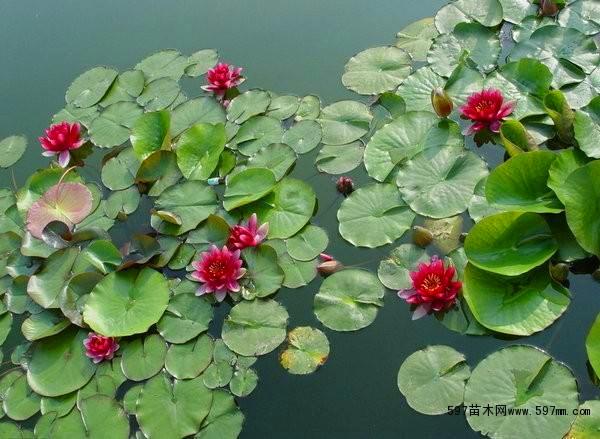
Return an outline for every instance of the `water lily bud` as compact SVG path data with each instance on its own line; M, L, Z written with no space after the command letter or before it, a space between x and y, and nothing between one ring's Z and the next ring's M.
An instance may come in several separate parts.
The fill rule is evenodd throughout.
M551 276L556 282L562 283L566 281L568 277L569 272L569 268L568 264L562 263L558 263L550 266L550 272Z
M350 177L344 176L340 176L336 184L337 191L345 196L347 196L353 192L354 190L354 185L353 181Z
M559 11L559 7L555 0L540 0L540 9L539 11L540 15L550 17L556 16Z
M453 107L453 101L446 92L446 91L439 87L437 87L432 90L431 95L431 100L432 106L437 114L439 116L444 118L451 114Z
M324 253L320 253L319 258L320 258L322 262L333 261L334 259L331 255Z
M431 231L423 227L419 226L414 226L413 229L413 236L412 234L413 243L422 248L426 247L432 242L434 237Z
M336 260L326 261L321 263L317 266L317 270L321 276L326 277L344 268L343 264Z

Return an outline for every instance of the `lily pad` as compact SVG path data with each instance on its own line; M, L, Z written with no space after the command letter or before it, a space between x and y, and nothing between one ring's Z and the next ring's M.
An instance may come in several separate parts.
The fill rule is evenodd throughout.
M600 374L600 313L596 318L589 331L587 335L585 343L588 359L590 363L596 374Z
M98 394L82 400L78 405L86 431L85 437L92 439L101 439L107 437L118 439L127 439L129 436L129 423L122 407L110 396Z
M600 158L600 147L596 140L600 134L600 97L596 97L590 102L588 106L576 112L573 124L575 137L581 150L589 157L596 158Z
M379 307L383 305L384 288L372 273L358 269L346 269L335 273L324 280L314 300L314 311L317 319L327 327L337 331L353 331L361 329L371 324L376 317Z
M94 374L96 366L85 354L85 349L83 343L87 336L85 331L70 328L54 336L43 339L35 344L30 361L28 362L27 379L29 384L34 391L40 395L53 397L67 394L84 386Z
M213 402L209 413L202 425L201 429L195 439L236 439L242 430L242 426L244 421L244 416L237 406L232 395L225 391L217 390L213 392Z
M286 241L286 246L288 254L295 259L301 261L309 261L314 259L327 248L329 241L327 234L322 228L312 225L308 225L294 236Z
M397 33L396 47L403 49L410 54L412 59L415 61L424 61L434 38L439 34L435 26L433 17L429 17L417 21L410 24Z
M564 313L570 302L570 295L568 290L551 280L547 267L542 266L519 276L505 276L484 271L468 263L465 269L463 287L463 295L475 317L483 326L494 331L506 334L526 336L542 330L549 326Z
M220 155L225 146L225 130L223 124L212 125L203 123L199 123L186 130L181 136L176 146L177 162L179 167L183 175L189 180L205 180L209 178L218 165Z
M578 390L576 381L572 373L564 364L554 361L547 353L530 346L516 345L504 348L488 356L475 367L465 389L465 406L505 405L509 414L492 412L490 416L483 416L467 413L467 420L473 429L495 439L511 437L542 437L550 439L561 439L568 431L575 417L572 410L578 407ZM536 407L554 407L565 409L566 416L546 416L534 415ZM530 416L522 416L522 410L529 410ZM512 410L521 408L519 412Z
M290 127L283 135L282 142L290 146L297 154L303 154L312 150L320 143L322 135L321 127L315 120L301 120Z
M272 95L271 101L267 109L266 115L280 120L284 120L289 118L295 114L299 106L299 99L297 96L289 95L277 96L275 97Z
M239 125L246 121L253 116L263 114L267 109L271 101L269 94L265 91L261 90L249 90L232 99L227 108L227 120L231 121Z
M168 107L172 104L176 104L177 97L180 95L180 89L177 82L168 78L159 78L147 84L141 94L137 98L137 103L145 108L145 110L149 112L162 110Z
M166 374L162 373L146 382L138 399L136 410L136 417L141 430L148 439L160 439L168 437L182 438L197 433L202 422L209 413L212 402L212 392L202 383L202 376L189 380L177 380L171 381Z
M358 139L368 132L369 126L372 116L367 106L361 103L353 101L340 101L323 108L318 120L322 128L322 143L329 145L342 145L350 143Z
M293 149L287 145L282 143L274 143L265 147L258 151L248 159L246 166L249 168L265 168L271 170L275 176L277 181L281 180L288 172L296 162L297 157Z
M185 69L189 64L188 57L182 56L177 50L170 49L164 50L152 54L140 61L135 67L136 70L141 70L146 78L147 83L159 78L170 78L174 80L179 80L183 74Z
M142 270L132 269L111 273L98 283L91 293L85 305L83 316L85 322L96 332L106 336L116 337L125 336L146 332L150 326L158 321L167 307L169 296L169 291L167 282L163 275L149 268L143 268Z
M500 165L490 173L485 186L485 193L487 200L495 206L507 210L544 213L557 213L564 209L554 193L547 185L549 169L557 156L549 151L533 151L516 155Z
M170 346L166 354L165 365L166 370L174 377L178 379L190 379L195 378L207 368L211 362L213 353L213 340L207 335L202 335L183 344L174 344Z
M19 135L15 135L5 138L0 141L0 168L8 168L15 164L21 158L27 147L27 140L25 136Z
M135 122L143 113L143 109L133 102L116 102L105 109L90 125L88 132L91 141L97 146L103 148L108 148L120 145L124 143L129 139L131 132L131 128Z
M281 268L279 267L277 254L272 247L263 244L257 247L252 247L244 250L243 254L247 267L247 272L245 277L249 282L248 288L250 289L252 297L266 297L273 294L278 291L282 284L284 278L284 274Z
M444 218L458 214L466 210L474 192L475 187L480 180L487 175L487 166L477 155L472 152L459 148L445 148L438 150L431 148L419 154L409 161L399 170L396 182L399 187L403 198L414 211L422 215L435 218Z
M150 378L158 373L163 367L167 350L166 342L158 334L151 334L143 338L137 338L124 343L121 349L122 354L121 365L123 372L128 379L135 381L141 381Z
M466 254L470 262L481 269L504 275L513 276L522 274L540 265L549 259L558 250L558 245L549 226L541 215L533 213L509 212L504 212L484 218L469 231L464 246Z
M343 238L355 246L374 248L393 242L402 236L410 227L414 219L415 215L402 200L398 191L392 184L374 184L356 190L347 198L343 201L337 215L339 223L339 231Z
M424 249L412 244L402 244L393 250L388 258L381 261L378 270L378 277L382 284L388 288L395 290L399 290L409 288L413 285L408 272L413 271L417 268L419 263L425 263L429 262L429 257Z
M157 324L157 329L164 339L171 343L185 343L207 330L213 314L211 305L205 300L192 294L179 294L172 297L167 308L165 313Z
M20 421L28 419L37 413L40 409L40 397L37 393L33 392L29 386L25 375L21 374L8 388L4 393L2 398L3 402L2 408L8 417L14 420Z
M233 394L239 397L244 397L249 395L256 387L258 383L258 376L256 372L252 369L245 369L239 369L234 372L229 384L230 389Z
M596 400L590 400L582 403L578 409L578 414L569 431L564 439L592 439L600 433L600 402Z
M439 117L432 112L408 112L400 116L376 132L367 145L365 152L365 166L369 175L379 181L385 181L395 166L413 157L420 152L430 149L438 150L445 147L454 147L459 148L464 145L464 139L460 131L460 127L454 122L446 120L440 121Z
M283 131L280 121L274 118L263 116L255 116L243 123L240 127L232 141L232 143L236 145L239 152L244 155L251 156L269 145L273 143L279 143L282 141Z
M463 402L466 383L470 375L470 369L466 362L465 356L450 347L441 345L434 345L418 351L410 355L403 363L399 369L397 383L399 389L406 398L409 406L421 413L429 415L437 415L447 413L450 407L459 407Z
M102 168L101 175L102 183L109 189L113 191L122 190L126 189L132 186L135 182L136 173L140 167L140 162L133 148L127 147L115 156L108 159L104 164Z
M225 123L226 120L224 106L214 98L210 97L198 97L200 98L191 99L179 105L173 109L170 128L172 137L176 137L189 128L199 123L212 124L216 124Z
M82 108L91 107L102 99L117 76L118 72L112 69L104 67L95 67L85 72L75 79L68 89L65 98L67 103Z
M252 301L244 301L234 306L225 320L222 329L222 338L228 348L241 355L248 356L258 356L266 354L277 348L285 339L288 314L285 308L275 301L256 299Z
M325 363L329 355L330 349L329 342L325 334L321 331L317 329L309 327L297 327L290 331L287 338L288 346L280 355L280 363L289 373L303 375L312 373Z
M350 59L345 67L345 72L342 77L342 82L347 88L360 94L373 95L396 89L400 83L411 73L411 57L406 51L397 47L389 46L377 47L368 49L359 53Z
M403 99L406 105L406 112L419 111L426 111L430 112L432 110L431 95L432 90L439 87L443 88L446 82L444 78L433 71L432 67L421 67L408 77L398 89L397 92Z
M21 331L23 335L27 340L32 341L40 339L54 335L60 332L69 326L72 323L62 315L62 313L51 310L45 310L37 314L33 314L23 321L21 327Z
M61 291L72 275L72 269L79 252L76 248L68 248L54 253L48 258L42 270L30 277L27 286L27 293L36 303L45 308L59 308L58 298Z
M155 111L146 113L139 117L133 125L130 140L134 150L139 160L142 161L156 151L170 148L170 114L166 111Z
M318 171L330 174L341 174L349 172L355 169L362 162L365 149L364 144L361 139L346 145L325 145L320 149L315 161Z
M236 174L228 180L223 202L224 208L228 211L255 201L263 197L273 190L277 179L271 170L264 168L249 168Z

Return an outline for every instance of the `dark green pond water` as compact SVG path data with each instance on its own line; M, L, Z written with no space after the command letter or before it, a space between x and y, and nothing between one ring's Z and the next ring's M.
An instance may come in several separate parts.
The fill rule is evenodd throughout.
M21 185L34 168L46 165L35 139L48 124L51 115L64 106L64 93L73 78L91 66L106 64L125 69L155 50L172 47L188 54L202 48L218 48L222 59L244 67L249 86L299 94L317 94L326 103L353 96L341 86L340 77L346 60L361 49L393 42L395 33L413 20L432 15L445 2L441 0L302 0L294 2L283 0L205 1L201 0L19 1L0 1L0 58L3 62L0 71L0 138L24 132L30 140L30 153L14 168L16 184ZM572 368L579 381L582 401L598 394L587 375L584 338L598 311L599 287L587 276L571 276L572 303L566 314L547 330L530 338L510 339L467 337L452 333L431 317L412 322L406 305L390 291L374 324L362 331L350 333L327 332L332 348L329 360L319 372L305 377L289 375L278 363L276 351L256 363L261 382L252 395L239 401L246 418L242 439L267 438L308 439L425 438L448 439L480 437L470 430L463 416L423 416L412 410L396 387L397 369L407 356L429 344L447 344L466 354L472 368L489 353L513 343L533 344L547 350ZM337 234L336 212L341 200L334 189L331 177L316 175L313 154L298 163L294 174L311 182L319 196L319 212L314 222L330 231L330 252L347 265L356 265L375 271L380 260L391 248L374 250L357 249L346 243ZM317 279L303 289L281 291L277 298L290 310L290 327L302 325L320 326L313 313L313 297L321 281ZM12 186L11 173L0 174L0 185ZM498 151L483 149L490 162L498 157ZM353 172L358 184L368 180L360 171ZM196 80L188 89L190 95L201 85ZM221 306L221 317L228 310Z

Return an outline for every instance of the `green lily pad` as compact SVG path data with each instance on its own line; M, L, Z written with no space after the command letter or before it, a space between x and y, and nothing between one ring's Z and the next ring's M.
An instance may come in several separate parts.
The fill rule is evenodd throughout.
M168 437L182 438L198 432L202 422L209 413L212 402L212 392L204 386L201 376L191 380L177 380L171 381L166 374L162 373L146 382L138 399L136 410L136 416L139 426L146 437L150 439L160 439Z
M126 336L145 332L160 319L167 307L169 296L168 284L163 275L149 268L143 268L142 270L132 269L111 273L98 283L91 293L85 305L83 315L84 320L95 332L108 336L115 337Z
M299 106L299 99L297 96L289 95L278 96L274 97L273 94L271 100L267 109L267 115L280 120L284 120L289 118L295 114Z
M256 299L252 301L244 301L234 306L225 320L222 329L222 337L224 342L232 351L245 356L258 356L266 354L277 348L285 339L288 314L285 308L275 301Z
M596 374L600 374L600 315L598 315L595 320L590 329L587 335L585 343L588 359L590 363Z
M280 353L280 363L289 373L303 375L312 373L325 363L329 355L330 351L329 341L324 333L317 329L309 327L297 327L290 331L287 338L288 344L285 350Z
M107 199L103 206L106 216L112 219L116 219L121 214L129 215L136 211L140 202L140 194L136 186L127 188L128 189L113 192Z
M392 250L389 257L381 261L378 268L378 277L382 284L388 288L395 290L399 290L409 288L413 285L408 272L416 270L419 263L429 263L429 257L424 249L412 244L401 244L400 246Z
M596 141L600 135L600 97L596 97L590 102L588 106L576 112L573 125L575 136L581 150L589 157L596 158L600 158L600 147Z
M147 83L159 78L170 78L174 80L179 80L183 74L185 69L189 64L188 57L181 55L178 51L171 49L157 52L150 55L138 63L135 67L136 70L141 70L146 78Z
M135 122L143 113L143 109L133 102L116 102L105 109L90 125L88 132L91 141L97 146L103 148L108 148L120 145L124 143L129 139L131 132L131 128Z
M15 164L21 158L27 147L27 140L25 136L21 135L15 135L2 139L0 142L0 168L8 168Z
M470 369L466 362L465 356L450 347L441 345L433 345L412 354L404 361L399 370L397 382L399 390L405 396L410 407L421 413L429 415L437 415L447 413L450 407L459 407L463 402L466 383L470 375Z
M104 67L95 67L85 72L75 79L68 89L66 93L65 99L67 103L82 108L91 107L100 101L117 77L118 71Z
M143 90L145 81L144 74L138 70L128 70L119 74L117 78L113 83L107 93L99 103L100 106L107 107L115 103L122 102L133 102Z
M582 81L586 74L590 74L600 62L600 54L593 39L572 28L565 28L555 25L550 25L539 28L532 33L530 38L519 43L514 47L509 55L510 61L525 58L538 59L548 67L553 75L553 86L557 88Z
M232 395L225 391L217 390L213 392L213 401L210 412L203 423L200 432L196 435L196 439L237 439L242 430L242 426L244 421L244 416L237 406Z
M145 110L149 112L162 110L168 107L172 104L176 105L178 96L180 95L180 89L177 82L168 78L159 78L147 84L142 92L136 99L138 104L145 108Z
M180 137L176 147L177 163L184 177L190 180L205 180L209 178L218 165L220 155L225 146L225 130L223 124L212 125L204 123L199 123L186 130Z
M325 145L320 149L315 161L318 171L330 174L341 174L349 172L356 168L362 162L365 149L364 143L359 140L346 145Z
M361 103L353 101L341 101L330 105L322 109L318 120L322 129L322 143L329 145L342 145L350 143L358 139L368 132L369 127L372 117L368 107Z
M258 151L248 159L246 166L249 168L265 168L271 170L275 176L277 181L281 180L288 172L293 165L295 164L297 157L293 149L287 145L282 143L273 143Z
M135 182L136 173L140 167L140 163L133 148L127 147L115 156L107 160L102 167L101 175L102 183L109 189L113 191L126 189L132 186Z
M68 394L57 397L42 397L40 403L41 413L45 414L53 412L59 417L66 416L71 410L77 402L77 392L73 392Z
M182 224L178 224L168 221L164 221L165 215L161 216L153 215L151 219L151 223L154 228L161 233L172 235L180 235L195 228L203 221L216 211L217 207L217 200L216 195L213 189L202 182L196 181L188 181L181 184L172 186L163 191L155 203L155 210L165 212L178 219Z
M470 262L481 269L504 275L513 276L522 274L540 265L549 259L558 250L558 245L549 226L541 215L533 213L505 212L486 217L479 222L469 231L463 247Z
M78 405L86 430L85 438L96 439L100 439L108 437L116 439L128 439L130 430L128 420L123 409L112 397L105 395L95 395L82 400Z
M499 0L502 7L504 20L514 24L518 24L527 17L534 16L537 11L537 6L533 4L528 0Z
M376 317L379 307L383 305L384 288L372 273L358 269L346 269L335 273L324 280L314 300L314 311L317 319L327 327L337 331L353 331L361 329L371 324Z
M167 352L165 362L165 369L174 377L178 379L190 379L195 378L201 374L211 363L213 352L213 340L207 335L202 335L183 344L174 344L170 346Z
M598 233L598 226L600 207L597 195L598 187L596 183L600 175L600 162L594 161L573 171L562 186L560 191L562 200L564 201L566 217L570 228L581 247L587 251L600 256L600 236Z
M257 247L252 247L248 248L243 251L243 257L247 266L247 272L245 277L249 282L248 288L250 289L252 297L266 297L273 294L278 291L282 284L284 278L284 274L278 263L278 255L272 247L263 244Z
M274 174L271 170L264 168L249 168L238 173L228 179L227 185L224 196L223 206L228 211L255 201L263 197L273 190L276 183L276 178Z
M403 49L410 54L412 59L415 61L424 61L434 38L439 34L434 24L434 20L431 16L411 23L396 34L396 47Z
M213 314L211 305L205 300L192 294L179 294L172 297L167 308L165 313L157 324L157 329L164 339L171 343L185 343L207 330Z
M438 150L445 147L454 147L459 148L464 145L464 139L460 131L460 127L454 122L446 120L440 121L439 117L432 112L409 112L398 117L375 133L367 145L365 152L365 166L369 175L379 181L385 181L396 165L414 157L418 153L429 149Z
M232 99L227 109L227 120L231 121L239 125L246 121L253 116L265 113L271 101L269 94L265 91L261 90L249 90Z
M8 388L3 395L3 410L9 418L19 421L25 420L36 414L40 409L40 396L29 387L26 376L22 373Z
M296 121L307 120L313 120L317 119L320 114L321 108L321 102L319 97L314 95L308 95L301 98L298 109L296 113L295 119Z
M287 253L293 258L300 261L309 261L314 259L327 248L329 241L327 234L322 228L309 224L298 233L286 241Z
M34 301L45 308L58 308L58 297L61 291L72 275L72 268L79 252L76 248L68 248L54 253L47 259L43 269L36 274L30 277L27 286L27 292Z
M542 330L549 326L564 313L570 302L570 295L568 290L551 280L547 267L542 266L519 276L505 276L485 271L469 264L465 268L463 287L463 295L477 321L487 328L500 333L523 336L529 335Z
M485 186L485 194L488 201L497 207L507 210L544 213L557 213L563 210L562 206L553 191L548 188L547 184L549 170L557 155L547 151L532 151L518 154L496 168L490 173Z
M51 310L45 310L37 314L33 314L23 321L21 327L21 331L23 335L27 340L32 341L51 336L60 332L69 326L72 323L62 315L62 313Z
M94 374L96 366L85 354L85 349L83 343L87 336L86 332L74 328L70 328L54 336L43 339L35 344L30 361L28 362L27 379L30 386L38 394L51 397L64 395L72 392L84 386Z
M163 367L167 350L167 346L164 339L156 334L151 334L143 338L136 338L123 344L121 349L122 355L121 365L123 372L128 379L135 381L141 381L150 378L158 373Z
M261 224L267 222L269 223L269 232L268 237L271 239L285 239L294 235L308 223L313 214L316 203L316 195L314 191L308 184L301 180L286 177L277 184L269 195L256 202L245 207L244 209L248 216L252 213L256 213Z
M273 143L282 143L283 129L280 121L272 117L260 116L256 116L251 118L242 124L232 140L232 143L236 145L239 152L246 156L251 156L269 145Z
M222 104L212 97L198 97L200 98L191 99L179 105L173 109L170 128L172 137L176 137L189 128L199 123L212 124L226 123L225 111Z
M161 150L152 154L141 163L135 177L135 182L150 183L151 187L148 191L148 196L160 196L163 191L179 182L182 176L179 168L177 164L177 157L175 153L171 151Z
M374 184L356 190L347 198L343 201L337 215L339 223L339 232L345 240L356 246L373 248L393 242L402 236L410 227L414 219L415 215L402 200L398 191L392 184Z
M211 49L205 49L196 52L188 57L188 66L185 70L185 74L191 77L196 77L206 73L210 69L215 66L218 60L218 54L215 50Z
M516 345L504 348L488 356L475 367L466 386L464 402L466 407L476 404L480 407L502 405L506 406L508 414L492 412L490 416L481 416L467 412L467 421L474 430L496 439L512 437L542 437L550 439L561 439L568 431L575 417L572 413L578 405L578 390L576 381L572 373L564 364L554 361L547 353L530 346ZM565 416L546 416L534 415L536 407L559 407L567 412ZM508 413L508 409L528 409L530 416L524 416L519 412Z
M301 120L290 127L283 135L282 142L290 146L297 154L303 154L312 150L320 143L322 136L321 127L318 122L311 120Z
M139 117L133 125L130 140L134 150L139 160L142 161L156 151L163 149L169 149L171 140L169 131L170 127L170 114L166 111L155 111L146 113Z
M427 60L431 67L438 75L449 77L466 54L468 59L474 63L480 71L486 73L495 69L501 49L498 33L478 23L458 23L451 34L442 34L435 39L427 55Z
M411 56L405 51L397 47L389 46L372 48L362 51L350 59L345 67L345 72L342 77L342 82L347 88L360 94L373 95L396 89L400 83L411 73Z
M258 376L254 370L249 368L247 369L239 369L234 372L229 384L230 389L233 394L239 397L243 397L247 396L253 392L256 387L258 383Z
M210 389L214 389L227 386L230 382L233 376L233 366L229 363L225 361L216 361L209 365L202 375L203 379L204 385Z
M316 259L309 261L299 261L291 257L287 252L285 243L282 241L274 240L270 240L269 243L276 251L278 256L278 266L282 269L284 274L283 285L288 288L298 288L311 282L317 276L317 270L318 260Z
M406 112L421 111L426 111L431 112L432 108L431 99L431 91L439 87L443 88L445 84L445 79L433 71L432 67L421 67L408 77L398 89L397 92L404 100L406 107Z
M461 213L467 209L474 192L475 187L479 181L487 175L487 167L484 161L472 152L459 148L445 148L438 150L431 148L419 154L409 161L399 170L396 182L404 200L414 211L422 215L435 218L444 218Z
M578 414L569 431L563 439L592 439L600 434L600 401L594 400L590 400L582 403L578 409Z

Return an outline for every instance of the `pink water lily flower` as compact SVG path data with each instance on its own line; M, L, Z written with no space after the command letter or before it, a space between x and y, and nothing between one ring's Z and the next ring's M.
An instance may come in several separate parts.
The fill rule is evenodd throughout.
M247 226L237 225L233 226L230 231L230 235L227 242L227 247L232 250L241 250L247 247L254 247L260 244L264 240L268 233L269 229L269 223L264 223L259 228L258 223L257 216L254 212L248 221Z
M47 157L58 155L58 162L61 167L66 167L70 160L70 151L79 148L84 142L80 135L81 129L79 123L70 124L66 121L53 125L45 131L46 136L37 138L45 151L41 154Z
M246 79L239 75L241 74L242 68L224 63L220 63L206 73L206 77L209 84L201 87L204 90L214 92L221 99L229 89L236 87L242 83Z
M114 338L110 337L105 337L101 335L91 332L83 343L86 349L86 356L92 359L93 363L98 363L104 360L109 360L113 358L114 354L119 348L119 346Z
M443 261L436 256L432 256L429 264L419 263L418 270L409 273L413 286L409 289L400 290L397 295L410 304L417 305L413 315L413 320L422 317L430 312L438 312L443 311L449 308L454 304L457 295L462 287L462 282L453 279L457 270L452 266L446 267Z
M221 250L214 244L208 252L203 252L201 259L192 263L192 267L196 270L191 274L191 278L203 284L197 290L196 295L203 295L209 293L213 293L218 302L222 302L228 293L238 292L241 289L238 281L247 272L242 266L243 261L240 258L240 250L230 251L225 245Z
M474 93L468 97L466 104L460 108L463 117L472 121L474 123L462 134L470 135L485 129L488 129L493 132L499 132L500 126L503 119L512 113L515 106L515 102L504 102L504 98L500 90L490 88Z

